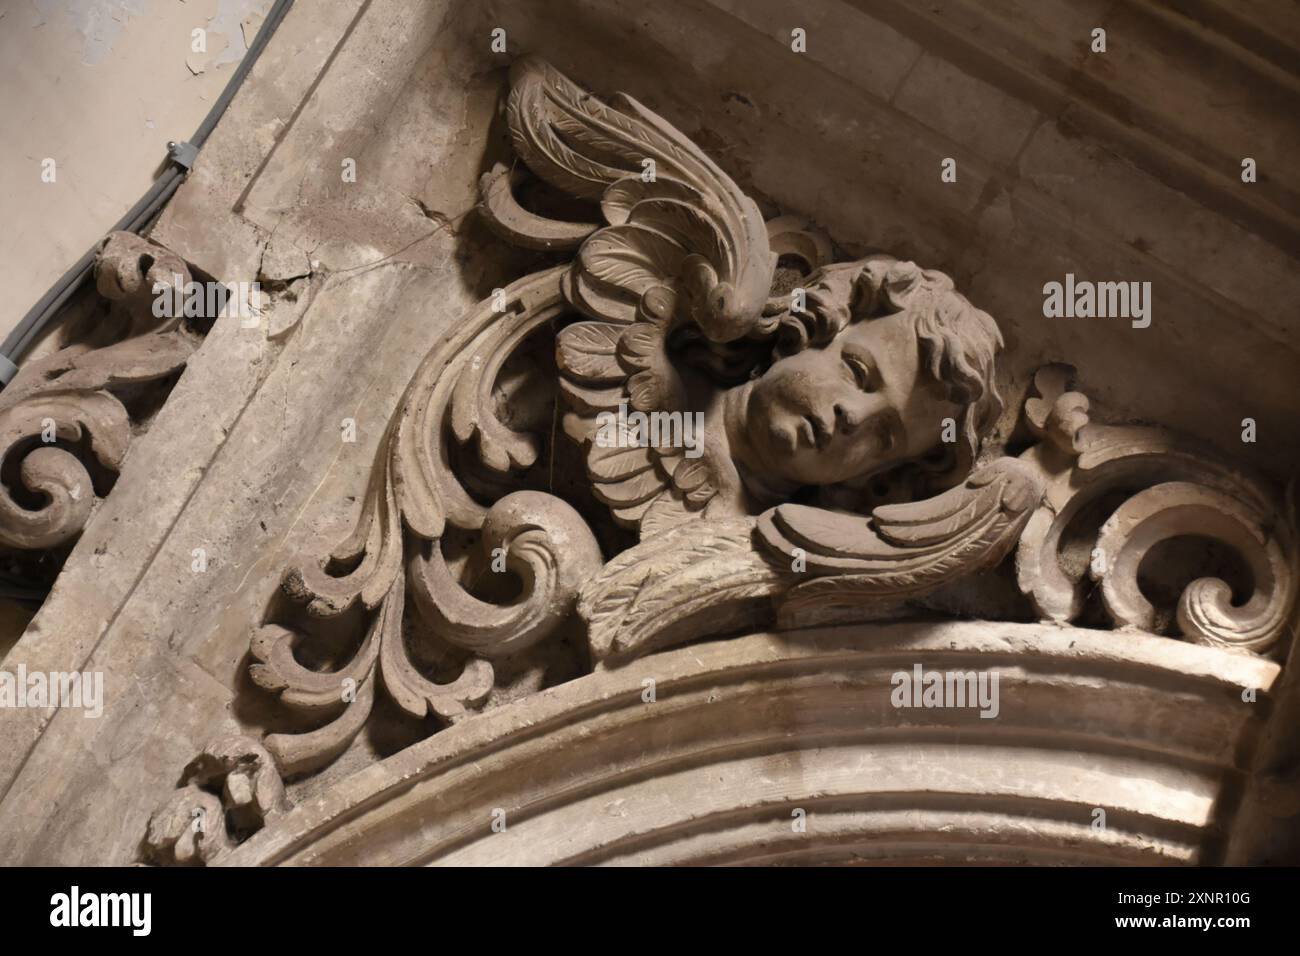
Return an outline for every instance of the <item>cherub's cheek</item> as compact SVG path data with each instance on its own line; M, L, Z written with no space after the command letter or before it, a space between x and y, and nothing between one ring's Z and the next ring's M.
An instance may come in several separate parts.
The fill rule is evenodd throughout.
M791 454L795 449L796 441L792 431L787 428L782 428L779 421L774 421L768 424L768 441L775 450L782 454Z

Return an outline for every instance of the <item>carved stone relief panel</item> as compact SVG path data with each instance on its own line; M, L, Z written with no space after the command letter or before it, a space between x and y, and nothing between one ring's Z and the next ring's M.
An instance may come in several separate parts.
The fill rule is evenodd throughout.
M1242 46L1244 11L1206 25L1165 7L1123 7L1124 55L1078 65L1078 38L1046 21L1067 5L808 1L813 43L795 55L781 4L316 0L293 6L148 240L114 238L100 267L108 319L71 350L36 360L0 397L0 421L10 421L0 512L7 553L68 562L8 666L103 673L108 698L100 719L29 708L7 714L0 740L0 857L26 863L191 865L545 863L1205 863L1294 859L1298 847L1295 638L1294 407L1294 174L1283 168L1293 90L1274 46ZM186 270L194 278L262 282L270 295L258 322L202 324L140 312L140 289ZM1151 325L1045 316L1038 290L1067 275L1153 278L1157 311ZM981 708L898 704L890 686L918 669L1001 681ZM1225 107L1187 58L1208 33L1233 94ZM1247 188L1231 155L1249 131L1265 177ZM1237 440L1244 414L1259 421L1259 444ZM1187 99L1152 100L1161 83Z
M298 782L339 760L382 707L430 733L585 672L605 672L674 646L770 628L782 631L938 614L962 580L1011 575L1023 596L1004 616L1158 635L1261 655L1276 647L1295 619L1295 512L1268 481L1160 428L1095 423L1066 366L1041 368L1015 434L994 431L1003 409L995 369L1005 342L994 318L969 302L943 273L881 253L853 259L810 223L784 213L769 217L693 141L627 94L599 100L537 57L516 60L504 113L516 162L496 164L482 177L480 213L499 237L557 260L495 291L428 349L382 439L351 535L322 541L284 563L280 594L251 629L248 695L273 694L285 712L262 743L220 744L152 821L147 846L156 861L222 860L281 805L280 776ZM1214 556L1190 578L1171 560L1152 577L1146 557L1190 536L1213 542ZM557 191L574 218L554 219L522 204L520 195ZM184 821L196 811L228 820L207 842L186 834Z

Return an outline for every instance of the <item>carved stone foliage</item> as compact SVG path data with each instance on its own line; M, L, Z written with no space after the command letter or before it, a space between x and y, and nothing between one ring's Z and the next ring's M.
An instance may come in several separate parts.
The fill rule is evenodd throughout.
M1222 802L1250 768L1251 747L1275 698L1279 667L1258 657L1069 626L1006 622L909 620L812 628L795 635L759 633L700 643L597 672L453 727L388 758L382 772L358 773L338 782L249 839L221 862L231 865L687 865L862 862L1157 864L1211 862L1221 858ZM910 660L930 671L1000 671L997 720L960 707L896 708L890 698L891 677ZM1097 829L1091 808L1107 808L1107 827ZM801 809L810 821L805 833L789 825ZM1242 687L1258 688L1258 701L1242 700ZM505 829L488 826L505 812ZM658 702L645 702L652 681Z
M771 622L781 627L884 617L960 578L991 570L1016 548L1020 585L1046 620L1073 621L1084 608L1084 576L1058 554L1067 526L1086 503L1147 483L1100 528L1097 545L1109 562L1092 570L1115 625L1154 629L1154 612L1137 585L1143 558L1158 542L1194 526L1242 552L1254 577L1254 597L1233 605L1223 582L1194 581L1178 603L1178 627L1192 640L1260 649L1276 640L1293 604L1293 548L1265 488L1149 429L1094 425L1085 399L1049 369L1025 413L1037 443L1016 458L984 445L1001 408L993 365L1003 343L994 320L960 295L944 274L883 255L839 263L828 238L789 215L765 221L756 204L684 134L625 94L602 103L535 58L513 66L506 118L519 165L498 165L481 178L481 212L498 235L531 249L574 254L571 261L524 276L475 308L432 346L390 422L353 533L343 543L321 542L291 559L281 581L292 611L273 611L251 637L252 679L315 729L269 734L264 745L285 776L315 771L343 754L370 718L381 694L404 714L446 725L482 709L499 681L499 671L575 622L585 629L591 665L616 663L680 643ZM499 386L505 370L538 340L553 343L558 400L552 417L549 392L508 393ZM552 220L522 206L514 191L531 175L589 210L586 219ZM565 501L535 475L543 456L576 456L590 489ZM327 630L360 621L343 654L325 652ZM517 591L481 587L492 571L510 571ZM528 426L518 405L545 405ZM547 440L555 416L570 441Z
M1177 600L1173 631L1194 643L1259 651L1273 647L1291 624L1296 596L1296 522L1294 499L1281 505L1267 483L1192 442L1158 428L1091 423L1087 397L1067 388L1072 369L1053 365L1039 371L1034 382L1038 395L1027 402L1025 420L1043 440L1022 457L1048 477L1042 504L1029 519L1017 551L1018 582L1044 620L1071 622L1081 616L1089 588L1098 586L1106 614L1116 627L1160 631L1158 612L1139 585L1139 569L1162 543L1188 537L1219 544L1245 564L1244 594L1234 596L1232 585L1218 576L1197 577L1186 584ZM1085 545L1086 560L1065 561L1061 556L1070 538ZM1124 499L1098 514L1096 506L1118 495Z
M411 716L453 721L481 706L494 684L493 659L519 653L547 637L571 610L579 588L601 565L601 553L588 526L571 506L551 495L527 490L508 494L486 506L461 483L455 459L468 445L479 468L498 475L533 464L538 453L534 436L513 431L498 418L492 387L504 361L521 342L564 310L557 269L524 278L506 289L503 313L486 301L425 359L389 428L385 451L375 467L359 521L351 538L328 553L306 553L285 572L283 589L312 618L335 618L359 603L370 616L369 628L346 665L330 673L308 669L294 654L306 634L277 624L265 624L252 639L253 680L295 710L328 719L318 730L303 734L272 734L265 741L285 774L309 770L339 755L364 724L371 710L378 681L392 702ZM461 584L438 543L450 527L478 533L483 554L500 559L522 582L522 597L506 606L479 599ZM403 617L408 598L423 623L437 634L420 652L464 660L458 677L442 683L429 678L403 635Z
M94 315L98 324L78 341L25 364L0 396L0 460L4 461L5 486L0 492L0 546L17 549L49 549L68 542L80 533L109 477L117 473L128 450L136 425L131 408L158 398L142 394L149 385L177 374L202 339L202 332L179 315L155 315L155 284L171 289L192 280L187 264L165 249L132 233L118 232L106 238L95 265L96 290L109 304Z
M288 809L282 782L271 757L259 743L241 735L215 739L185 768L182 783L172 797L151 816L145 841L146 859L164 865L204 865L213 862L262 827L275 815Z

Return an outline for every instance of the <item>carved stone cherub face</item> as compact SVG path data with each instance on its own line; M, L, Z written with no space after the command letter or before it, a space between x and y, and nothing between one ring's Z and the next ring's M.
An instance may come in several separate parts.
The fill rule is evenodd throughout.
M960 453L971 456L997 398L992 386L993 356L1002 343L992 319L954 292L947 276L883 257L829 267L811 278L807 313L784 323L799 333L794 349L785 348L763 374L727 395L727 432L733 456L751 474L770 484L828 485L852 481L922 457L941 446L947 420L948 441L963 444Z
M827 485L852 480L922 456L938 446L945 417L958 422L964 407L947 399L943 386L923 371L914 323L906 311L849 324L825 347L811 347L776 361L761 377L747 384L740 411L744 436L740 444L742 462L754 470L797 485Z

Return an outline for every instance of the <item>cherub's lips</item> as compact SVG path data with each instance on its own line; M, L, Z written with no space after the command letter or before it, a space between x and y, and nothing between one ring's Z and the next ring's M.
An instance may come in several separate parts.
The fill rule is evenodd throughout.
M833 437L832 431L827 428L824 422L812 415L804 415L797 428L802 444L819 451L825 450Z
M791 414L779 421L773 422L770 427L770 434L774 445L786 453L792 453L801 447L819 450L825 449L832 436L814 416Z
M776 444L789 454L801 447L820 450L825 448L831 436L825 432L815 418L804 415L775 426L770 430Z

